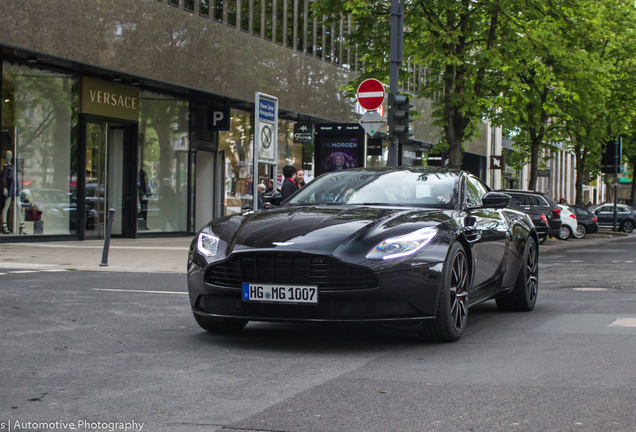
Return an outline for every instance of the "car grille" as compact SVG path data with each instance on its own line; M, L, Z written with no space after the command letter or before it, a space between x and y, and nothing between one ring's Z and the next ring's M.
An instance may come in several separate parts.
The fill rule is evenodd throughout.
M243 282L251 282L287 285L316 285L321 289L368 289L380 286L377 278L368 270L347 265L328 257L304 254L268 254L239 254L232 257L228 260L211 266L206 270L206 282L212 284L226 287L241 288Z

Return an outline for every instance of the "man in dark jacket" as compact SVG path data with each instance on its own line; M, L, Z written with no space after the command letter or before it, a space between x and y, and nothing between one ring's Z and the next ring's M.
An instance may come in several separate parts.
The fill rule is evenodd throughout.
M296 183L296 175L297 169L293 166L289 165L284 167L283 167L282 171L285 178L282 185L281 190L282 201L284 201L299 189Z

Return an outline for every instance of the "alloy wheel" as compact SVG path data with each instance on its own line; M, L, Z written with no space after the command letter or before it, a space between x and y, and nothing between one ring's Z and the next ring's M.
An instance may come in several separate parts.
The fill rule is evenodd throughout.
M586 229L584 225L579 224L575 233L574 232L574 237L578 239L584 238L586 234Z
M467 289L468 283L468 267L466 257L463 252L459 252L455 257L452 267L451 272L450 301L451 309L451 318L453 326L456 331L461 331L466 324L468 311L468 293Z
M559 233L559 237L561 240L565 240L570 237L569 236L570 232L569 227L563 225L560 230Z
M537 247L533 241L528 248L528 253L526 257L526 274L527 280L528 298L531 303L535 302L538 292L538 258Z
M631 233L634 229L634 224L630 221L625 221L623 224L622 230L627 233Z

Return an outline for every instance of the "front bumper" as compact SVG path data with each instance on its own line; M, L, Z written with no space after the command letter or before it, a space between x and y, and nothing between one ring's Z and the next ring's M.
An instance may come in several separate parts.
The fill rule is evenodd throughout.
M437 312L438 297L442 280L443 263L431 263L415 266L399 268L376 273L379 281L379 287L359 290L319 289L319 303L314 305L256 302L242 301L242 289L216 286L205 281L205 268L191 262L188 274L188 289L193 313L203 316L241 318L253 321L407 321L434 318Z

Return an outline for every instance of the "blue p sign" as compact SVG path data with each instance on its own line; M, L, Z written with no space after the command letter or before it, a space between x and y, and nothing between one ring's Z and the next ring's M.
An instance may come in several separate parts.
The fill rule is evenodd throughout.
M208 107L208 125L207 129L211 131L222 131L230 129L230 107Z

